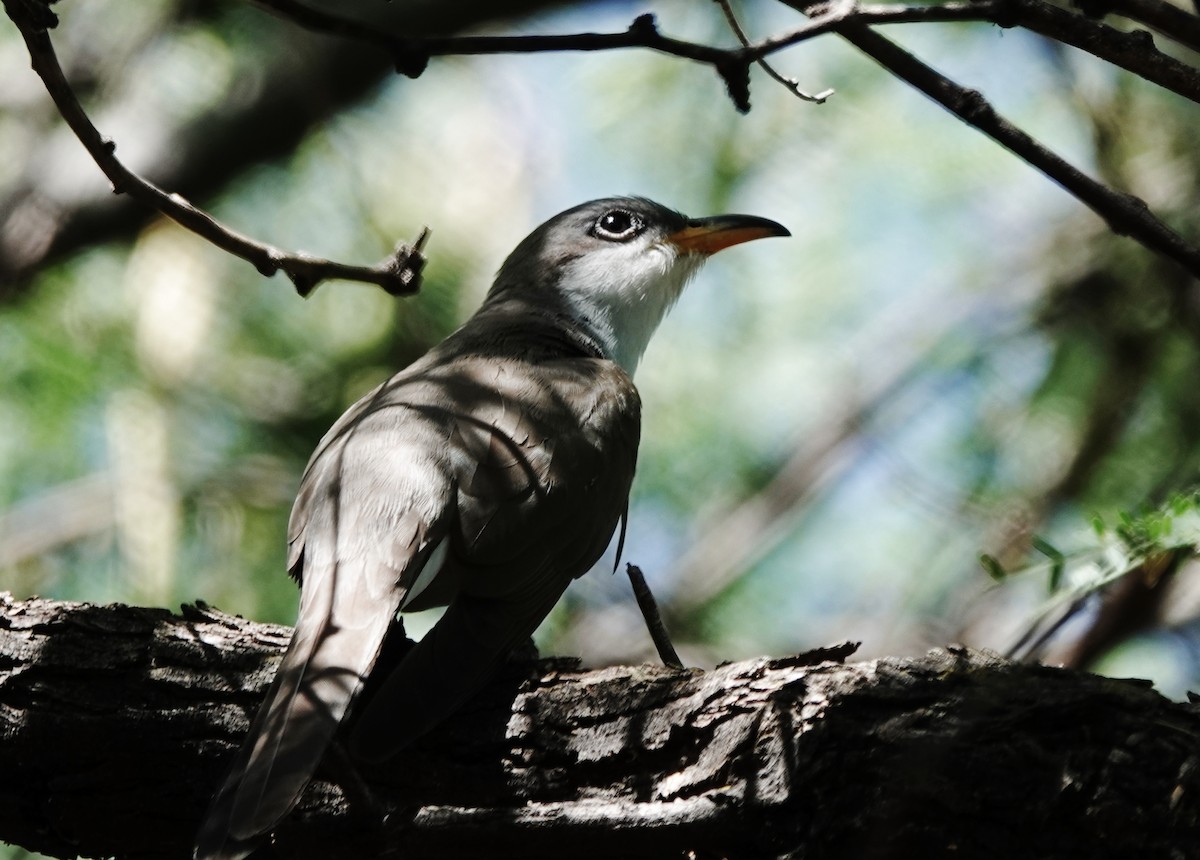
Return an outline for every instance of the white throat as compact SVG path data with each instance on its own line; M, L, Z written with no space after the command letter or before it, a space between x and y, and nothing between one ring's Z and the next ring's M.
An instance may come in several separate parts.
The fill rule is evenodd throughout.
M647 246L636 244L613 247L611 252L586 254L570 262L564 267L558 288L574 316L586 325L608 355L632 376L652 336L666 314L678 299L687 282L699 269L705 258L696 254L680 255L673 246L658 242Z

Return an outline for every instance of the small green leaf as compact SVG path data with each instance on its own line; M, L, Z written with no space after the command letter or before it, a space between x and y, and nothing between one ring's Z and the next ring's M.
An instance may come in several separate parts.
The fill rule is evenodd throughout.
M1065 566L1065 555L1043 539L1035 535L1031 541L1032 545L1036 550L1049 558L1052 562L1049 575L1048 586L1050 593L1058 591L1061 585Z
M998 582L1005 580L1008 575L997 559L990 555L985 553L980 555L979 560L980 564L991 578Z

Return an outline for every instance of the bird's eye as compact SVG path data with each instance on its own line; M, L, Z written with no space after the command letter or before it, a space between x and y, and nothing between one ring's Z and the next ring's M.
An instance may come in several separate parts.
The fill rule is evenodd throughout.
M594 224L592 232L597 237L612 241L622 241L630 239L640 233L644 226L642 221L634 214L624 210L612 210L603 214Z

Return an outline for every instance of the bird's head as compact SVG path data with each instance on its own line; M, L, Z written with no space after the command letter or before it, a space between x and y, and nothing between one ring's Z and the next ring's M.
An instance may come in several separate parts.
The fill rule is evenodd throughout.
M632 374L652 335L689 280L709 256L725 248L758 238L791 235L787 229L775 222L754 216L736 215L690 218L652 201L636 197L616 197L592 201L566 211L545 222L520 243L503 265L488 298L492 302L516 295L557 305L587 329L611 358Z

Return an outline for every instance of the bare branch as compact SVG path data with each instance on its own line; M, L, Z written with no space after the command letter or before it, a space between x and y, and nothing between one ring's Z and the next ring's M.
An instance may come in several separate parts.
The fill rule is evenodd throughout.
M313 31L344 37L374 45L392 56L397 71L411 78L417 78L426 68L430 55L415 41L384 33L375 27L347 18L310 7L295 0L252 0L259 6L275 12L294 23Z
M390 52L399 70L411 76L419 75L433 56L609 50L641 47L713 66L728 82L744 77L750 63L756 63L803 99L820 102L825 94L812 97L800 90L797 83L780 75L762 61L766 56L851 24L864 25L966 21L988 21L1004 27L1020 26L1083 50L1200 103L1200 71L1155 49L1152 38L1143 32L1126 33L1038 0L986 0L911 6L854 3L804 4L814 19L791 31L751 45L726 2L719 3L742 45L741 49L723 49L662 36L652 15L642 15L624 32L526 36L462 36L413 38L381 33L363 24L309 8L293 0L255 0L306 27L367 42ZM1155 0L1113 0L1113 10L1161 27L1178 27L1178 33L1168 34L1185 44L1200 43L1200 19ZM739 109L749 108L736 99Z
M417 292L424 260L420 252L429 231L423 230L414 246L399 244L392 256L373 267L344 264L301 253L290 253L258 242L226 226L179 195L167 192L128 169L115 155L115 143L101 135L83 109L63 73L47 31L56 22L48 11L49 18L38 19L28 11L40 5L29 0L3 0L5 9L22 34L30 55L32 67L42 80L62 117L110 181L115 194L125 194L153 208L220 248L253 264L262 275L270 276L281 270L289 277L300 294L305 297L322 281L335 278L376 284L395 296Z
M419 77L434 56L614 50L628 48L646 48L710 65L722 76L735 106L742 112L749 111L748 68L752 58L741 57L741 53L666 37L659 33L653 15L645 14L637 17L626 31L615 33L582 33L562 35L520 36L459 36L415 38L383 33L354 20L312 9L294 0L254 0L259 5L272 9L306 28L363 41L381 48L391 55L398 71L410 77Z
M1037 0L986 0L930 6L860 6L850 0L837 4L784 0L789 5L813 17L803 26L760 43L727 50L660 35L652 15L640 15L625 32L535 36L459 36L416 39L378 33L368 26L304 6L295 0L256 0L308 28L369 42L391 52L399 71L418 76L432 56L446 55L604 50L641 47L711 65L721 75L738 111L749 111L749 65L757 62L800 97L806 97L795 82L776 74L763 60L770 54L828 32L838 32L878 62L1052 178L1103 217L1115 233L1131 236L1200 276L1200 248L1190 244L1151 214L1143 200L1108 188L1090 178L1000 116L980 94L957 85L868 28L887 23L986 20L1005 27L1021 26L1084 50L1200 103L1200 71L1157 51L1149 34L1123 32ZM36 0L2 0L24 35L35 65L63 116L113 183L116 193L129 193L225 249L253 263L265 275L283 269L304 295L322 279L337 277L376 283L396 295L416 291L422 259L416 249L400 246L393 258L376 267L348 266L297 254L290 255L227 229L180 197L166 193L127 170L114 156L112 143L101 138L82 110L62 75L45 30L36 23L30 8L52 15ZM1159 23L1170 19L1150 0L1117 0ZM734 19L730 22L744 43L748 42Z
M746 55L756 59L828 32L840 32L849 25L875 26L887 24L987 21L1005 28L1020 27L1080 49L1200 104L1200 71L1156 49L1151 36L1144 31L1124 32L1051 5L1043 0L982 0L977 2L914 6L860 5L856 3L787 3L794 8L807 9L812 18L809 26L766 40L745 50ZM1116 0L1134 5L1150 0ZM1199 20L1180 12L1185 17Z
M1200 71L1158 50L1150 33L1140 30L1125 32L1067 11L1040 0L1004 0L992 6L996 11L988 18L1001 26L1018 26L1083 50L1200 104Z
M1099 18L1111 13L1148 25L1167 37L1196 51L1200 51L1200 16L1188 12L1164 0L1077 0L1076 4L1084 14Z
M1147 247L1176 261L1196 277L1200 277L1200 247L1190 243L1151 213L1146 203L1136 196L1114 190L1091 178L1002 117L979 92L962 87L865 25L853 21L836 27L838 34L898 77L911 85L1045 174L1102 217L1114 233L1131 237ZM788 5L808 14L820 14L824 6L799 0L784 0ZM1030 0L1014 0L1025 4Z

